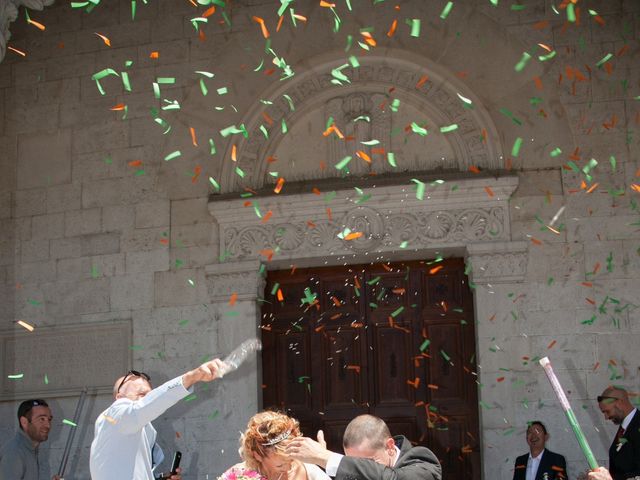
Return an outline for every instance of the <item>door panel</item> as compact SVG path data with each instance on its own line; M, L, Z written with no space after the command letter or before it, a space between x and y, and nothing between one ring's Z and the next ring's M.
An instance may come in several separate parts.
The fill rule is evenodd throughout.
M269 272L263 310L263 360L264 406L283 408L300 420L304 434L315 438L317 429L323 429L329 448L342 452L342 432L351 419L360 414L370 413L385 419L393 434L403 434L413 442L431 448L441 461L446 478L480 479L478 410L475 357L475 338L472 299L461 258L439 261L393 263Z

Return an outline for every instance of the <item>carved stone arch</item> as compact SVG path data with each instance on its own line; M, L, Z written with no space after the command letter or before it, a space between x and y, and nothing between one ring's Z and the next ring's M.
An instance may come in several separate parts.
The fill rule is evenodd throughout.
M308 62L315 67L273 86L260 96L273 103L267 105L257 102L241 121L249 132L248 139L237 135L226 144L225 158L229 158L234 144L236 149L237 163L225 162L221 177L222 193L237 191L245 187L257 189L264 186L268 158L273 155L286 135L282 133L283 121L289 130L302 118L310 112L323 108L334 99L360 94L387 97L389 102L396 97L401 105L408 104L421 111L430 121L430 130L457 123L458 128L446 136L455 158L443 167L450 170L466 171L471 164L490 170L499 170L502 164L502 150L494 123L479 99L468 87L451 73L429 60L406 52L381 49L379 53L361 59L359 68L346 67L340 71L350 79L350 83L333 85L331 71L344 65L344 59L319 59ZM473 108L466 108L458 94L473 101ZM245 177L238 176L236 167L240 168ZM407 170L425 170L411 165ZM292 111L286 96L290 98L294 106ZM394 150L392 145L387 147L387 151ZM428 81L420 81L426 76Z

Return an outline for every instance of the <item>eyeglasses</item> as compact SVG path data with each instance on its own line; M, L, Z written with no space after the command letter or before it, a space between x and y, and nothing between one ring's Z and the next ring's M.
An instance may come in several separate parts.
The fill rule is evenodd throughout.
M612 403L615 401L619 400L619 398L610 396L598 396L597 399L598 403L600 403L604 401L606 401L606 403Z
M118 393L128 378L132 376L144 378L147 382L150 382L150 377L148 374L134 370L131 370L127 372L127 373L123 378L123 379L120 383L116 391Z

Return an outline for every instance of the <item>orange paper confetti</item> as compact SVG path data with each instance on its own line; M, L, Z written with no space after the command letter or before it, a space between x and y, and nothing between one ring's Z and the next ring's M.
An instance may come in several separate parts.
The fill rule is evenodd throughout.
M260 17L254 16L253 15L252 20L260 24L261 29L263 36L266 40L270 35L268 30L263 19Z
M95 32L93 33L96 35L103 40L103 41L107 46L111 47L111 42L109 38L99 33Z

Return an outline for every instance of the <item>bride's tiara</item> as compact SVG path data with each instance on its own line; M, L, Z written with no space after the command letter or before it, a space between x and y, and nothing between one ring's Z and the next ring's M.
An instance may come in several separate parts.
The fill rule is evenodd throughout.
M291 433L291 429L282 433L265 443L260 444L263 446L272 446L277 444L285 440L290 437Z

